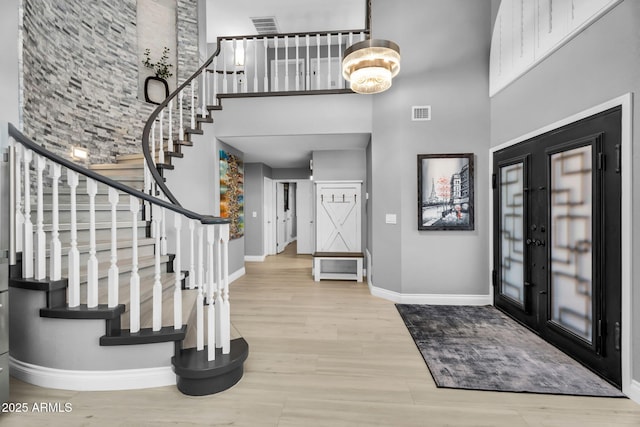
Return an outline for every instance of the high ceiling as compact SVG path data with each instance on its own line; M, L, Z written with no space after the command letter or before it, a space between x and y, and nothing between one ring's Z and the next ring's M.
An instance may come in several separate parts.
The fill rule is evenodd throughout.
M255 17L275 17L280 33L286 33L341 30L357 30L365 28L366 0L231 0L206 0L207 16L207 43L214 43L218 36L254 35L258 34L250 18ZM273 168L303 168L308 167L312 152L320 150L345 150L366 148L370 138L369 134L336 134L332 135L293 135L224 137L222 141L243 152L245 163L261 162Z
M256 30L252 23L251 18L256 17L275 17L280 33L363 29L365 26L366 0L247 0L207 0L206 4L207 18L207 43L215 43L217 36L228 36L251 35L257 34Z

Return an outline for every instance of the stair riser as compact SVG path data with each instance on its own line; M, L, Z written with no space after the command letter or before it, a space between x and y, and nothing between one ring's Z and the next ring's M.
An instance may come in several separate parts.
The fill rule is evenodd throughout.
M117 229L116 234L118 240L131 240L132 236L132 229L129 225L125 227ZM96 241L107 241L111 239L111 230L107 228L96 229ZM66 246L70 246L70 230L61 230L59 233L59 237L63 247ZM138 226L138 231L137 235L139 239L147 237L147 224L141 221ZM77 232L78 238L78 242L89 242L89 229L84 229ZM46 227L45 229L47 248L51 238L50 227ZM35 240L35 234L36 228L34 223L34 242Z
M138 257L154 256L155 246L153 243L144 245L138 247ZM95 252L99 263L110 261L111 257L111 251L108 247ZM132 256L133 248L119 248L117 251L117 260L130 260ZM64 248L62 251L61 263L65 269L68 264L68 248ZM85 248L80 254L80 264L85 265L90 257L89 253ZM46 262L49 262L48 258Z
M95 222L102 222L106 223L111 221L112 215L110 210L95 210ZM87 210L76 210L76 223L89 223L90 219L90 212ZM71 212L66 209L61 209L58 214L59 216L59 224L70 224L71 220ZM132 212L125 210L116 210L116 221L132 221ZM53 215L52 211L43 211L43 222L46 224L51 224ZM141 222L141 214L137 213L137 219Z

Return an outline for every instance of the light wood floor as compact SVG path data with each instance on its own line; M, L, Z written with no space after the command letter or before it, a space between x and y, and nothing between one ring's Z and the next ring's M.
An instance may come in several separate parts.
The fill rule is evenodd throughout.
M640 426L640 406L627 399L614 399L437 389L423 361L393 304L370 295L366 284L351 282L311 281L311 257L295 257L292 244L284 254L267 258L265 263L247 263L247 275L231 285L232 322L251 345L244 378L232 389L217 395L197 398L184 396L173 387L117 392L76 392L45 389L12 380L11 401L16 402L70 402L73 412L54 414L1 414L0 424L4 426L148 425L161 426L166 425L303 426L558 426L567 427Z

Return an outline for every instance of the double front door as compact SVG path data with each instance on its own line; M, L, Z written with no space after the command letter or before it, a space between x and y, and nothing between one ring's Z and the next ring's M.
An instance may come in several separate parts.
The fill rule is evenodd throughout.
M621 110L616 108L494 153L494 301L496 306L616 385L621 386L621 355L620 350L621 320L621 223L620 218L621 196L620 144L621 138Z

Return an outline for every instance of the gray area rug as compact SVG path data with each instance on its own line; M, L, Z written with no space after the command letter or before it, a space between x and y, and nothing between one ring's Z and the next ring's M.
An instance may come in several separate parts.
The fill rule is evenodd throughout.
M499 391L611 397L625 397L620 391L562 352L492 306L444 306L395 304L425 361L438 387Z

